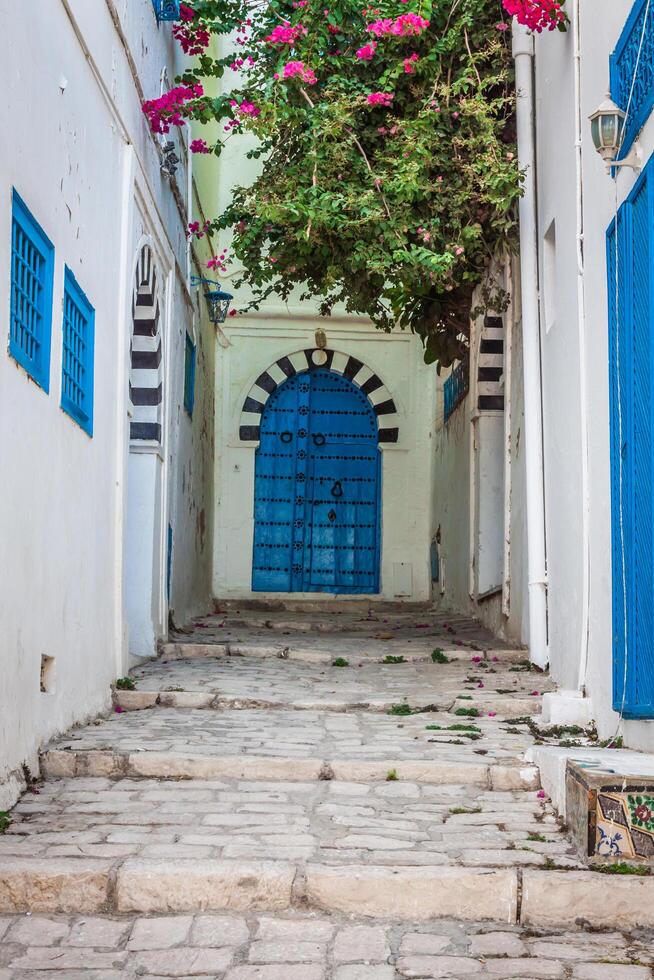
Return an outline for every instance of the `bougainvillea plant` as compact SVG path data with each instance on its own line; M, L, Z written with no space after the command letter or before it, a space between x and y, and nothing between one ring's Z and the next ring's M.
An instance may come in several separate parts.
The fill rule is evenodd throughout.
M321 315L329 315L337 303L372 320L379 329L409 328L424 340L426 360L446 366L465 352L473 290L484 281L491 257L514 244L521 177L514 146L514 93L507 20L513 16L534 30L558 26L559 3L548 0L379 0L369 7L359 0L198 0L183 5L175 35L185 51L198 57L169 93L143 106L155 132L164 133L184 117L203 123L219 121L219 141L193 140L192 151L219 156L227 142L247 133L247 157L258 160L257 176L243 186L234 186L226 210L194 234L215 237L228 230L232 236L231 255L220 254L220 268L236 267L234 286L246 286L251 299L241 309L257 308L272 293L285 300L299 287L301 299L318 299ZM208 79L222 79L217 97L205 95ZM487 306L497 302L497 294L485 286ZM214 36L223 38L218 46L209 44Z

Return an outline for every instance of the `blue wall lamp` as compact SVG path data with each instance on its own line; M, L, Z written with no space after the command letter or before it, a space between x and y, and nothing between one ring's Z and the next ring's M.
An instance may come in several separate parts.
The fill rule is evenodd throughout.
M205 286L204 293L207 304L210 322L217 324L225 322L233 296L233 295L221 289L220 283L204 278L193 276L191 278L191 285L196 287Z

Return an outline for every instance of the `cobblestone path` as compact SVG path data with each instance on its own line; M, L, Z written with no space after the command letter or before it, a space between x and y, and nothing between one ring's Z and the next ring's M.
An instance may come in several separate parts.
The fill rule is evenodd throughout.
M527 667L524 651L501 648L471 621L427 615L247 614L236 610L201 620L164 647L158 660L133 671L134 690L114 691L114 713L69 733L45 748L41 761L45 781L35 784L14 809L11 824L0 838L0 979L210 977L220 980L383 980L484 977L636 980L653 977L654 877L609 877L585 869L540 787L538 770L524 760L529 746L548 737L537 727L541 693L550 687L546 676Z

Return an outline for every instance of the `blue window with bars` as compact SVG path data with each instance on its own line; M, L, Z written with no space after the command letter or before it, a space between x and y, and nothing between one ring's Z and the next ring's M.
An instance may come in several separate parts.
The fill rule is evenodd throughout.
M45 392L49 391L51 332L52 320L52 298L54 267L54 247L21 198L14 189L12 202L10 320L9 353Z
M186 337L185 356L184 391L184 407L190 416L192 416L194 407L195 389L196 359L196 347L187 332Z
M66 267L65 272L63 307L63 337L61 407L89 436L93 436L94 358L94 310L71 271Z
M654 108L654 4L649 0L635 0L632 9L616 47L610 58L610 84L612 100L624 111L629 110L622 142L619 159L627 154L640 130Z
M180 18L180 0L152 0L156 16L158 22L167 21L178 21Z
M463 401L467 394L469 389L469 371L467 362L460 362L452 371L448 378L445 380L443 389L444 393L444 421L447 423L457 407Z

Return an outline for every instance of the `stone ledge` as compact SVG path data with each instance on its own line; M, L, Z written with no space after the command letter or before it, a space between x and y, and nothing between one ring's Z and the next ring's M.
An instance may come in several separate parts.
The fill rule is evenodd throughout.
M488 920L515 923L517 914L518 875L516 870L492 870L456 868L434 868L338 867L309 865L306 870L306 895L309 905L325 910L374 917L394 917L419 921L448 917L466 920Z
M654 928L654 877L606 876L590 872L525 871L523 873L523 894L520 920L521 924L538 927L568 927L573 923L581 921L593 928L626 929L637 927Z
M0 912L79 912L86 913L102 911L109 901L110 874L113 862L108 860L81 858L58 859L2 857L0 861Z
M296 866L283 862L252 862L182 859L162 861L139 859L129 859L119 869L116 884L116 907L118 912L172 912L216 910L246 911L251 910L281 910L290 908L293 882L296 874Z

